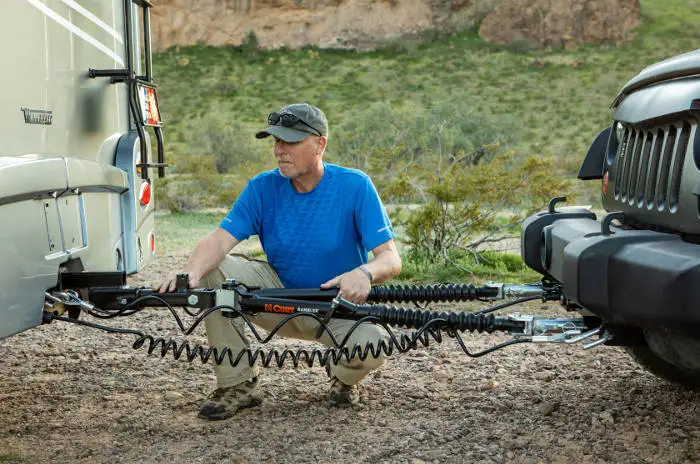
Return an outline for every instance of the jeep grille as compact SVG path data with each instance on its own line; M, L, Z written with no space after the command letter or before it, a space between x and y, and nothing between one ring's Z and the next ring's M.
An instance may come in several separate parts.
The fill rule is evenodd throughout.
M680 121L680 122L649 129L641 129L626 125L615 162L614 179L614 196L615 200L637 208L664 210L674 213L678 210L681 180L683 172L683 167L690 137L697 125L697 121Z

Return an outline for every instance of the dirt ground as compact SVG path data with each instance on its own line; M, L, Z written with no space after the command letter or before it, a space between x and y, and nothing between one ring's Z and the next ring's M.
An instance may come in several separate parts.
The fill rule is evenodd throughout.
M349 408L330 408L326 402L328 382L323 368L266 368L262 380L265 403L219 423L197 419L197 404L213 389L215 380L210 366L151 355L131 348L134 336L113 334L61 322L56 322L0 341L0 462L170 463L319 462L327 463L392 462L416 464L427 462L514 463L677 463L700 462L700 395L668 384L641 370L622 349L602 347L584 351L578 346L519 344L478 359L467 358L453 340L394 357L363 382L361 405ZM166 311L150 310L131 317L107 323L182 339ZM131 280L131 285L148 285L183 262L184 257L163 257L145 273ZM472 347L482 347L507 339L503 336L466 335L465 339ZM555 304L522 306L519 311L564 315ZM298 347L301 341L277 339L272 347ZM204 334L200 330L189 339L204 342Z

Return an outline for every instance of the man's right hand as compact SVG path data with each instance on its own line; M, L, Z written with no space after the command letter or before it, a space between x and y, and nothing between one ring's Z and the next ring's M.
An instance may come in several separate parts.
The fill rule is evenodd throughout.
M153 288L160 293L170 292L174 292L176 288L177 277L179 274L188 273L189 280L188 284L189 288L198 288L201 277L193 273L189 273L185 270L179 270L173 272L169 274L167 278L157 286Z
M183 268L180 270L172 272L161 284L153 288L160 293L170 292L174 292L176 288L177 274L189 273L189 288L199 288L202 277L215 268L224 258L229 251L240 242L229 233L220 227L213 232L198 243L194 251Z

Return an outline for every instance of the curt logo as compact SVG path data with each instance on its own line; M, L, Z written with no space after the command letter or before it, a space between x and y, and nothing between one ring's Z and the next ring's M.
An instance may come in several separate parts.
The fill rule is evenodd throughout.
M44 110L32 109L24 107L20 107L21 111L23 112L25 123L27 124L52 125L53 112L48 110Z
M271 304L265 304L264 306L265 312L272 312L279 313L290 314L294 312L294 307L292 306L275 305Z

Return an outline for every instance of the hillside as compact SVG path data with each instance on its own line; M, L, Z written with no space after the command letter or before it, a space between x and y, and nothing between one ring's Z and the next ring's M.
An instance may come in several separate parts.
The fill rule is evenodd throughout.
M451 33L481 23L478 33L488 41L502 45L525 40L536 46L565 45L611 41L626 42L634 35L630 31L638 22L640 0L267 0L158 0L152 16L152 42L155 50L198 44L217 46L238 45L254 34L261 48L272 49L283 47L294 48L309 46L366 50L374 49L386 40L415 35L433 29Z
M609 124L609 104L622 85L644 67L659 60L697 48L700 34L696 26L700 17L700 0L643 0L641 4L642 23L636 31L636 40L626 45L581 46L574 50L530 50L519 45L503 47L488 44L472 29L445 36L436 31L424 34L421 40L388 41L381 50L369 52L317 49L261 51L253 39L237 47L201 47L174 48L153 56L166 131L168 158L182 174L206 163L213 143L226 143L233 159L266 157L270 146L252 140L252 132L262 125L268 113L290 102L306 100L324 108L331 122L330 159L340 142L332 137L334 128L345 127L362 116L364 110L377 102L385 102L393 108L430 108L445 103L460 105L467 111L503 122L513 130L509 147L523 154L555 155L558 166L568 173L574 173L589 144L601 128ZM233 129L237 135L217 142L219 135Z

